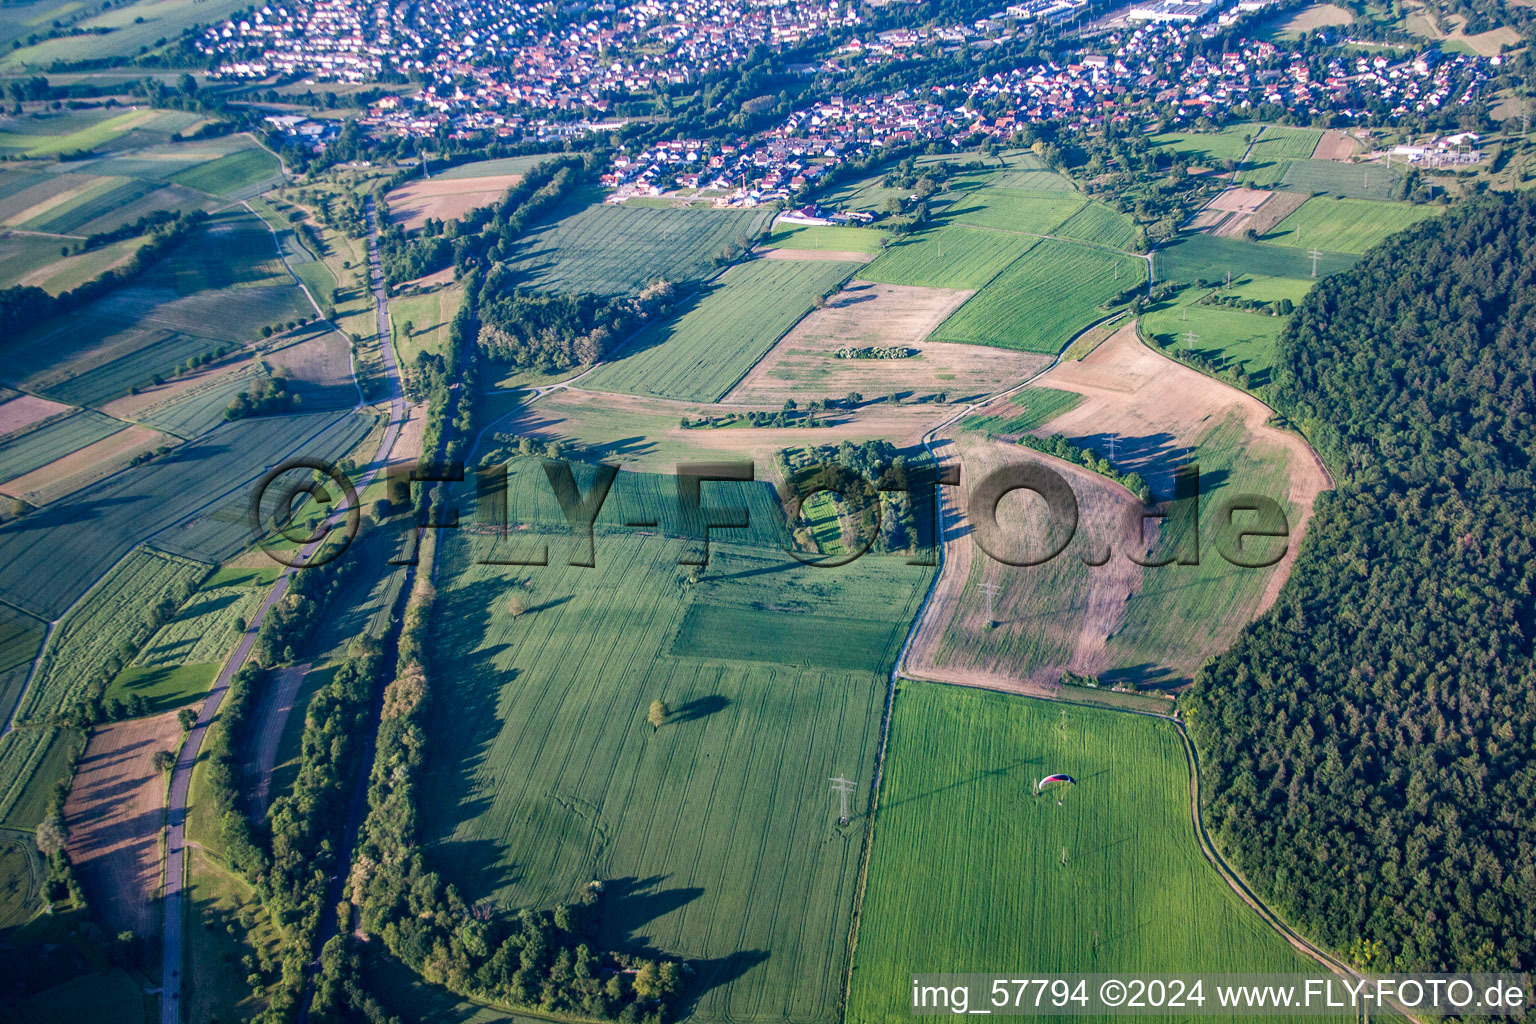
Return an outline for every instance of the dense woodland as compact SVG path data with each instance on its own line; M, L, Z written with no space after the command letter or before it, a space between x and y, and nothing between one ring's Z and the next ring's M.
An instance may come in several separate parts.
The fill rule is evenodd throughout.
M1189 730L1199 749L1207 821L1218 842L1260 892L1301 929L1372 968L1529 969L1536 963L1536 601L1536 508L1532 472L1536 448L1536 196L1522 195L1455 208L1370 253L1352 270L1326 279L1308 295L1282 339L1273 400L1280 411L1303 429L1339 477L1337 489L1321 496L1292 578L1273 610L1200 673L1189 701Z

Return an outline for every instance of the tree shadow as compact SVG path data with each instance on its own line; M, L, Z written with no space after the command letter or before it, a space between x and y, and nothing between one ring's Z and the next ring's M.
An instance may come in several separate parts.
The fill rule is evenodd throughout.
M669 723L680 723L692 721L723 711L732 704L727 697L716 694L692 700L676 708L669 717Z

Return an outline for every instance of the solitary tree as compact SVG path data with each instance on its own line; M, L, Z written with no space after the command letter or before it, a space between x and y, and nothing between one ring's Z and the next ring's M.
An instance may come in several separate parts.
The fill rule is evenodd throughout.
M56 813L42 821L36 830L35 841L40 852L47 857L51 857L64 849L67 841L67 834L61 816Z
M160 750L155 752L152 758L152 764L157 771L164 772L170 770L175 762L175 756L170 750Z
M648 715L648 720L653 727L653 732L666 722L670 715L670 709L664 701L657 699L650 704Z
M197 713L194 709L187 707L179 710L177 715L178 721L183 731L189 731L194 727L197 721Z
M520 596L514 595L509 599L508 606L508 613L515 619L521 617L527 610L526 604Z

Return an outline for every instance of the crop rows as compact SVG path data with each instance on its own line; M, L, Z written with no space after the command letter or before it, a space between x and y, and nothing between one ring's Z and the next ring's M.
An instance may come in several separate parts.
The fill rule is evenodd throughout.
M989 345L1045 353L1059 352L1074 335L1104 314L1099 306L1117 293L1145 279L1145 265L1143 261L1063 241L1043 240L1010 266L945 321L934 334L935 339Z
M1422 220L1438 214L1443 209L1437 206L1322 197L1314 197L1292 213L1261 239L1268 243L1351 253L1363 253L1392 234L1410 227Z
M1076 192L1075 187L1070 180L1051 168L1035 154L1028 152L1011 153L1004 157L1005 169L991 176L987 184L997 188L1052 192Z
M47 644L33 681L18 710L19 721L45 721L61 713L69 704L80 698L105 664L121 649L135 649L153 633L146 617L148 609L167 596L180 597L184 589L194 585L209 572L209 566L146 548L138 548L111 570L61 622Z
M1286 172L1292 160L1309 160L1322 134L1318 130L1280 128L1265 126L1249 152L1237 177L1244 184L1266 186L1278 183Z
M1282 188L1290 191L1308 193L1324 193L1358 199L1390 200L1396 198L1404 175L1396 167L1388 168L1381 164L1357 165L1337 161L1308 159L1291 161L1280 182Z
M1090 202L1053 232L1058 235L1096 243L1119 249L1128 249L1134 242L1136 235L1135 225L1131 218L1097 202Z
M817 260L763 260L732 267L695 300L680 318L645 330L617 360L599 369L582 383L595 389L711 403L729 391L774 344L812 307L815 300L835 289L857 268L857 264Z
M615 294L637 291L648 282L659 278L679 282L701 277L712 267L714 257L729 245L754 239L769 216L764 211L727 211L690 207L681 209L621 206L602 204L581 207L532 231L516 246L509 264L523 275L527 286L543 291Z
M91 410L84 410L45 423L27 432L0 442L0 483L26 474L68 454L120 431L126 426L123 422Z
M890 246L878 259L860 270L858 276L862 279L891 284L960 289L979 289L998 273L1037 243L1037 238L956 225L945 225Z
M438 674L423 811L435 863L471 897L510 906L544 906L567 898L590 877L607 877L602 942L620 944L641 929L655 949L687 954L698 971L694 1019L704 1021L836 1021L863 823L841 827L825 779L842 773L859 781L849 814L863 812L890 660L926 586L929 571L898 558L867 558L834 573L794 564L784 552L713 542L710 568L696 584L686 582L675 542L630 531L600 536L595 570L565 566L563 544L550 543L550 565L537 569L473 565L482 543L471 536L447 538L434 632L448 657ZM843 637L860 616L879 621L889 641L842 650L843 670L758 660L759 650L719 650L719 638L753 641L767 625L798 618L803 635ZM690 648L681 628L714 644L709 657L667 655ZM648 704L659 697L673 713L658 730L645 721ZM674 486L664 480L640 491L662 495ZM776 653L788 655L788 631L781 631ZM729 492L713 492L711 504L730 501Z
M53 726L37 726L11 730L0 738L0 822L14 827L13 813L32 779L42 765L59 734L59 729Z
M32 662L41 647L46 626L42 621L0 603L0 721L8 721L28 677Z
M57 618L107 570L139 542L165 530L156 545L201 561L223 561L255 540L245 515L250 485L271 465L296 452L320 458L338 459L366 436L371 420L359 415L310 414L252 418L231 423L177 448L172 458L159 458L119 473L108 481L41 508L21 522L0 525L0 591L13 604L46 619Z
M1200 854L1190 818L1188 767L1174 727L1153 719L1050 704L960 687L904 682L896 699L846 1020L853 1024L890 1021L911 1013L911 973L919 964L941 964L949 972L993 972L1001 962L1020 977L1091 969L1132 973L1302 971L1308 964L1243 905ZM1035 780L1056 772L1071 774L1078 784L1035 796Z
M236 152L174 174L171 180L179 184L221 197L228 197L254 190L262 190L281 176L280 164L272 154L261 148L251 148Z
M156 428L184 438L196 437L224 423L224 411L236 394L252 387L263 375L254 363L249 363L229 372L210 377L193 388L139 412L136 418Z

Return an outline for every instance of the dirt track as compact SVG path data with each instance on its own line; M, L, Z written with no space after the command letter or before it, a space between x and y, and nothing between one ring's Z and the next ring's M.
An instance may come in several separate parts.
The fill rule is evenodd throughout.
M305 677L311 666L306 663L300 665L286 666L276 672L268 684L267 691L253 725L254 757L251 766L253 777L251 803L252 817L256 819L263 817L270 801L270 784L285 726Z
M159 905L154 899L160 888L162 859L158 841L164 822L166 776L151 765L156 750L174 750L182 735L174 711L97 728L92 734L64 806L69 839L68 854L86 892L93 913L109 936L128 929L141 936L157 935L160 925Z

